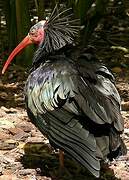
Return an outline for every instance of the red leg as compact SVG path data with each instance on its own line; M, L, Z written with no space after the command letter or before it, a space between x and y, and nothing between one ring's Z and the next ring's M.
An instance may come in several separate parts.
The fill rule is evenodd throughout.
M64 152L61 150L59 150L59 160L61 170L63 167L64 169Z

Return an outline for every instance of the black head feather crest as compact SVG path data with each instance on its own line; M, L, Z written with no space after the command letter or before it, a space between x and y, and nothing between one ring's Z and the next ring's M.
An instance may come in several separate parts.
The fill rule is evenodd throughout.
M50 15L49 18L46 18L45 34L45 38L43 43L41 43L38 49L35 54L33 61L34 63L38 61L42 58L49 54L50 54L58 50L59 50L67 45L71 45L75 44L75 38L78 37L79 32L80 28L80 21L79 19L75 19L72 11L72 7L67 9L63 7L60 8L59 9L57 4L54 9Z
M46 46L46 51L48 51L50 52L54 50L57 50L63 47L68 44L72 44L73 43L75 38L78 34L79 28L80 28L79 24L79 20L77 19L73 19L73 14L71 13L72 9L71 8L63 10L61 9L63 8L58 9L56 5L47 22L46 34L45 43L44 41L44 46Z

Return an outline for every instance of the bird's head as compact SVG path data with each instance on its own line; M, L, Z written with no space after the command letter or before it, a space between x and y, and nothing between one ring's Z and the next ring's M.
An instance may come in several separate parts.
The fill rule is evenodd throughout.
M36 24L30 28L30 30L28 34L19 44L11 53L8 58L2 70L2 75L5 72L9 65L16 55L20 52L27 46L31 44L36 44L44 51L48 53L53 51L58 50L68 44L72 44L74 40L74 38L78 33L80 27L78 24L78 19L72 19L72 15L74 15L68 12L71 10L70 8L62 11L62 9L58 9L57 6L56 6L52 12L50 16L50 17L45 20L40 21Z
M40 45L40 42L41 44L44 40L45 36L45 26L47 25L47 21L45 20L43 20L39 22L33 26L31 28L28 34L19 44L11 53L6 62L2 70L2 73L3 75L9 65L16 55L22 51L22 49L23 49L29 45L31 44L35 44Z
M27 42L31 43L29 44L33 43L38 45L42 42L44 41L45 35L45 29L47 26L47 21L45 20L41 20L43 21L39 21L38 23L31 27L31 28L28 34L25 39L27 39Z

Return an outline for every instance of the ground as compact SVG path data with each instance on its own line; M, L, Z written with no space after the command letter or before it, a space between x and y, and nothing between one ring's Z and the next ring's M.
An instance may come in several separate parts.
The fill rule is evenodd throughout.
M58 152L54 151L50 146L48 141L29 120L25 109L23 92L25 81L27 77L27 74L25 70L19 67L11 66L8 71L5 75L1 77L0 84L0 165L0 180L74 180L91 180L96 180L82 167L80 167L78 163L74 162L71 158L66 155L65 158L65 169L63 173L59 168ZM122 114L124 118L125 122L125 130L123 136L128 152L126 156L118 158L108 165L104 165L101 171L101 176L98 180L128 180L129 178L129 120L128 122L129 114L129 102L128 104L129 96L128 71L123 69L117 68L117 87L120 93L122 100ZM114 71L116 72L116 68Z

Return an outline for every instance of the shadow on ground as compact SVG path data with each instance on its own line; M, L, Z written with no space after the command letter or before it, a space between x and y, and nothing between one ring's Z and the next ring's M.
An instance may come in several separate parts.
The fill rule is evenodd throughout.
M40 176L44 176L51 177L52 180L98 180L96 179L103 180L118 180L115 176L113 170L112 170L106 166L101 170L101 174L100 178L96 178L91 175L86 169L79 164L73 160L67 155L65 153L65 167L62 171L59 167L58 152L57 153L51 150L50 146L49 144L37 143L26 143L24 147L25 154L24 155L21 160L24 167L25 168L36 169L37 173L39 173Z

